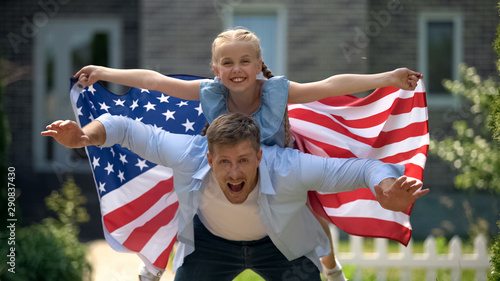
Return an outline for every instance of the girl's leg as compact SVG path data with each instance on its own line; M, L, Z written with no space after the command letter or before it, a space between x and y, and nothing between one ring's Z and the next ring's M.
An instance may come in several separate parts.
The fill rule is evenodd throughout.
M330 243L331 251L329 255L321 258L321 260L323 267L323 274L327 281L344 281L348 280L345 277L340 264L336 258L334 252L333 242L331 233L328 221L314 211L308 199L307 204L308 207L321 225L328 237Z

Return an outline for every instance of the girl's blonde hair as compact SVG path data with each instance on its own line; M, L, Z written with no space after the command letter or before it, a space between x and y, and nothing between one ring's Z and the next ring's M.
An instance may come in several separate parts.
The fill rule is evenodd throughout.
M230 29L223 32L218 35L212 44L212 59L211 61L212 65L215 65L219 58L219 52L220 48L226 44L234 42L245 42L252 46L255 50L257 59L262 59L262 52L259 38L255 34L248 30L240 28L235 29ZM291 139L290 126L288 113L288 109L287 107L284 114L285 122L285 147L289 147ZM264 63L262 63L262 73L265 78L269 79L275 76L272 73ZM208 122L203 130L202 135L205 135L207 129L209 125Z

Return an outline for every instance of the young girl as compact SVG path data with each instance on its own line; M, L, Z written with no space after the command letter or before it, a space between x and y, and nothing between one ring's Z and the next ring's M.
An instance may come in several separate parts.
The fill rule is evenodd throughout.
M284 76L274 77L261 58L261 49L259 40L252 32L242 29L224 31L216 37L212 46L212 67L216 77L212 80L198 80L188 81L171 78L150 70L121 70L95 66L85 66L75 75L83 85L88 86L102 80L137 88L143 88L163 92L175 97L190 100L200 100L203 112L209 124L221 114L232 112L242 112L253 116L261 127L261 143L268 145L278 145L282 147L293 147L289 126L287 103L307 103L329 97L356 93L382 87L391 86L406 90L414 90L422 74L403 68L378 74L366 75L345 74L333 76L324 80L310 83L298 83L287 80ZM334 255L333 246L330 255L322 258L323 272L328 281L346 280L341 267ZM318 215L316 215L329 237L332 245L328 223ZM258 79L257 75L261 73L268 79Z

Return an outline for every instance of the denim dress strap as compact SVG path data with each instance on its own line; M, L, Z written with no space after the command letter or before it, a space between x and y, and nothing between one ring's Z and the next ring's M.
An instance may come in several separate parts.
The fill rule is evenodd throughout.
M264 82L261 88L261 103L259 108L251 115L258 123L261 129L261 143L271 146L274 145L284 146L285 138L284 114L287 106L289 82L284 76L276 76ZM224 86L219 78L212 80L203 80L200 86L200 99L203 112L209 124L220 115L228 113L228 105L227 105L229 90Z

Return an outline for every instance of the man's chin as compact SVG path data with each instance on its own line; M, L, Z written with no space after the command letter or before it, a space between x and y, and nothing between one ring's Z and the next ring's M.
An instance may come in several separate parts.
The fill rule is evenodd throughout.
M244 194L231 194L234 192L228 191L229 194L225 193L225 196L228 201L232 204L236 204L235 205L244 203L246 200L248 196L248 193L245 197Z

